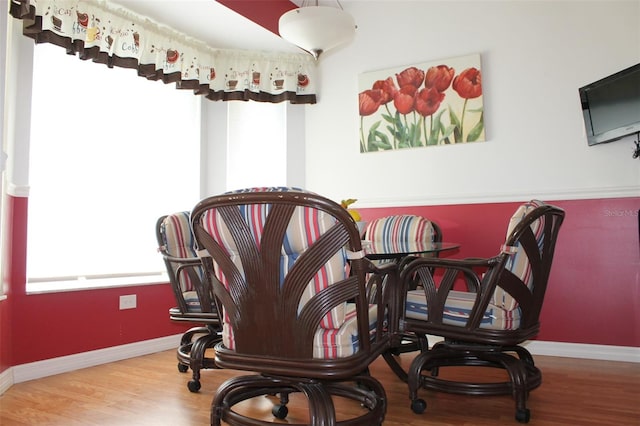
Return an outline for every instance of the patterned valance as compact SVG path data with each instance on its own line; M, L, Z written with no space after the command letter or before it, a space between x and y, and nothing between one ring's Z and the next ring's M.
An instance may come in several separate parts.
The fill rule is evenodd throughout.
M175 83L177 88L193 90L195 94L206 96L209 100L251 100L269 102L316 103L315 60L308 54L265 52L245 50L217 49L166 26L134 13L114 3L102 0L11 0L10 13L15 18L23 20L23 34L34 39L38 43L50 43L64 47L69 54L77 54L79 58L113 66L137 69L139 75L148 79Z

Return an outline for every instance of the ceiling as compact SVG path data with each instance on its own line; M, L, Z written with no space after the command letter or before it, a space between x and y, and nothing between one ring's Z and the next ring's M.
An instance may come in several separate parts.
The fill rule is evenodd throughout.
M117 3L134 12L143 15L202 41L215 48L234 49L263 50L298 53L303 51L277 36L278 18L285 12L297 7L294 2L286 0L125 0L112 0Z

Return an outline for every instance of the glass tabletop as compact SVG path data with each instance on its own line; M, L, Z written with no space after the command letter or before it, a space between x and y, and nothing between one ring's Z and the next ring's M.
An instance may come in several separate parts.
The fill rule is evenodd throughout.
M461 244L446 242L435 242L409 241L396 241L392 242L386 241L374 241L362 240L362 247L365 252L366 257L370 259L398 259L410 255L434 253L438 253L459 248Z

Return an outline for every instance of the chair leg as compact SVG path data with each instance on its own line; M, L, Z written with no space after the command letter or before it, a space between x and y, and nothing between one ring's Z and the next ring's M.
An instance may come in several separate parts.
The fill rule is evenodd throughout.
M391 369L402 381L407 382L408 378L408 374L400 364L396 356L405 353L413 352L417 351L424 352L429 349L429 343L427 337L423 335L408 335L402 336L402 340L399 345L383 353L383 358Z
M181 340L176 353L178 361L178 371L185 374L191 366L191 353L194 341L194 335L209 333L209 329L207 327L199 326L198 327L194 327L188 330L181 336Z
M214 361L207 362L206 354L206 350L215 346L219 342L221 341L221 335L214 330L211 330L209 334L199 337L192 345L190 353L190 366L192 370L192 379L186 384L190 392L197 392L201 389L200 376L201 378L200 369L216 368Z

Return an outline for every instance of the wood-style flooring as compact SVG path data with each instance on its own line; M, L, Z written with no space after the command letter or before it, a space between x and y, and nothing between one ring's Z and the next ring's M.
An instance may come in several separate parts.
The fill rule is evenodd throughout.
M178 373L174 350L158 353L17 384L0 396L0 426L36 425L67 426L208 425L211 400L218 386L228 378L242 373L230 370L204 370L202 376L202 388L199 393L190 393L185 386L191 374ZM543 384L530 394L528 405L531 410L530 426L545 425L640 425L640 363L630 363L538 356L536 362L543 372ZM406 385L391 372L383 360L379 359L372 365L371 373L385 385L389 403L384 426L443 425L518 425L514 418L514 403L510 396L493 397L452 395L422 390L421 395L427 402L427 410L421 416L410 411ZM259 397L242 408L261 418L270 419L272 402L268 397ZM300 400L292 396L288 420L292 422L305 422L306 413ZM343 417L359 409L349 402L336 401L336 412ZM475 369L475 377L494 377L502 372L486 368ZM453 373L459 378L473 373L467 368ZM402 362L409 362L411 354L404 354Z

